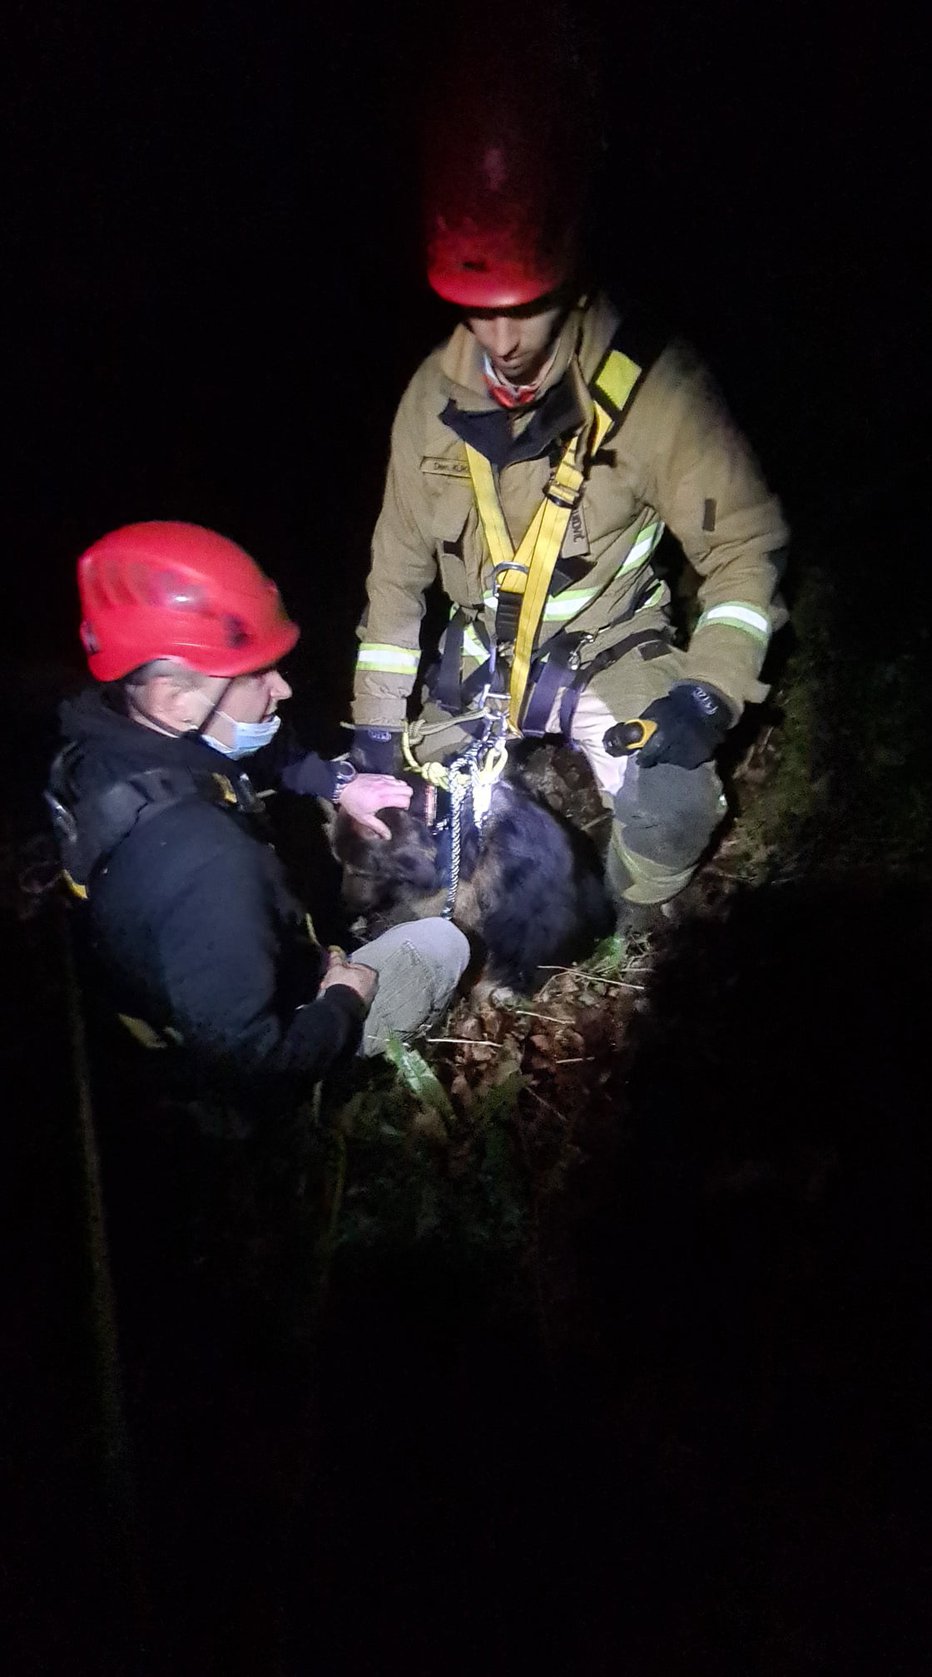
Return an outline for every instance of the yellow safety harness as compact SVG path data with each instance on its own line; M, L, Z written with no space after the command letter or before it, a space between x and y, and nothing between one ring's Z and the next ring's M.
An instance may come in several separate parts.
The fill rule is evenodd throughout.
M640 378L643 368L620 350L610 349L590 386L595 411L587 433L581 426L566 444L541 503L516 550L513 545L504 516L494 471L488 459L467 443L466 456L482 528L491 555L498 599L513 609L518 605L517 626L514 636L509 685L508 722L511 733L519 734L533 652L540 623L572 512L580 498L589 466L601 447L617 429Z

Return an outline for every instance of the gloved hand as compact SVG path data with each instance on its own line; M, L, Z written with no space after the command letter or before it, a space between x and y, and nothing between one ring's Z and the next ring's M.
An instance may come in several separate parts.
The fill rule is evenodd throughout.
M638 750L638 765L645 769L659 763L670 763L690 770L711 759L732 725L732 713L725 698L712 687L693 682L679 682L674 684L669 693L647 706L637 721L644 724L654 724L646 741ZM630 738L631 723L619 723L605 733L603 744L610 755L619 756L639 747Z
M398 732L383 728L369 727L357 727L354 732L350 756L351 763L359 772L392 775L400 765L400 737Z

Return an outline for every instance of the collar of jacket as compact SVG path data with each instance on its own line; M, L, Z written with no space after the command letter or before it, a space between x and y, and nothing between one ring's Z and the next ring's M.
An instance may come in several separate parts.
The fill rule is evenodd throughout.
M198 734L166 735L135 720L114 707L108 686L96 685L84 689L77 697L64 701L58 711L64 742L80 745L81 789L96 790L112 781L139 772L158 767L185 768L195 771L230 773L231 762L225 755L215 750Z
M508 410L496 402L488 390L483 371L483 352L465 322L456 328L441 355L442 384L448 399L440 417L447 426L489 460L497 468L546 455L554 442L591 421L593 406L588 386L610 345L620 318L606 298L600 296L572 310L563 326L554 360L537 400L523 408Z

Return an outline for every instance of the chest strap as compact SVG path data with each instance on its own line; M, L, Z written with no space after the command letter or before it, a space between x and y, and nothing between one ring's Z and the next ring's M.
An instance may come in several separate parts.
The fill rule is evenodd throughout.
M154 768L115 782L90 798L73 800L69 783L69 759L74 747L66 747L55 761L45 799L51 815L66 883L75 895L86 899L94 873L128 837L161 813L181 803L195 798L261 822L264 818L264 805L244 772L234 779L226 774L182 768Z
M509 686L508 721L512 731L519 734L534 646L570 518L580 498L590 463L617 428L641 378L642 367L618 349L610 349L590 387L594 410L589 428L580 427L565 445L541 502L516 550L512 545L493 468L487 459L467 442L466 456L479 516L492 561L497 593L496 640L502 650L513 645Z

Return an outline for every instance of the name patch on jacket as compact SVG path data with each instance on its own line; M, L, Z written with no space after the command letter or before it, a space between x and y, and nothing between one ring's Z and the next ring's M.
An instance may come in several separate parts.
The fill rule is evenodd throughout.
M426 474L458 479L469 479L469 468L466 461L447 457L423 457L420 463L420 470Z
M582 506L578 504L571 513L561 550L562 557L587 557L591 551Z

